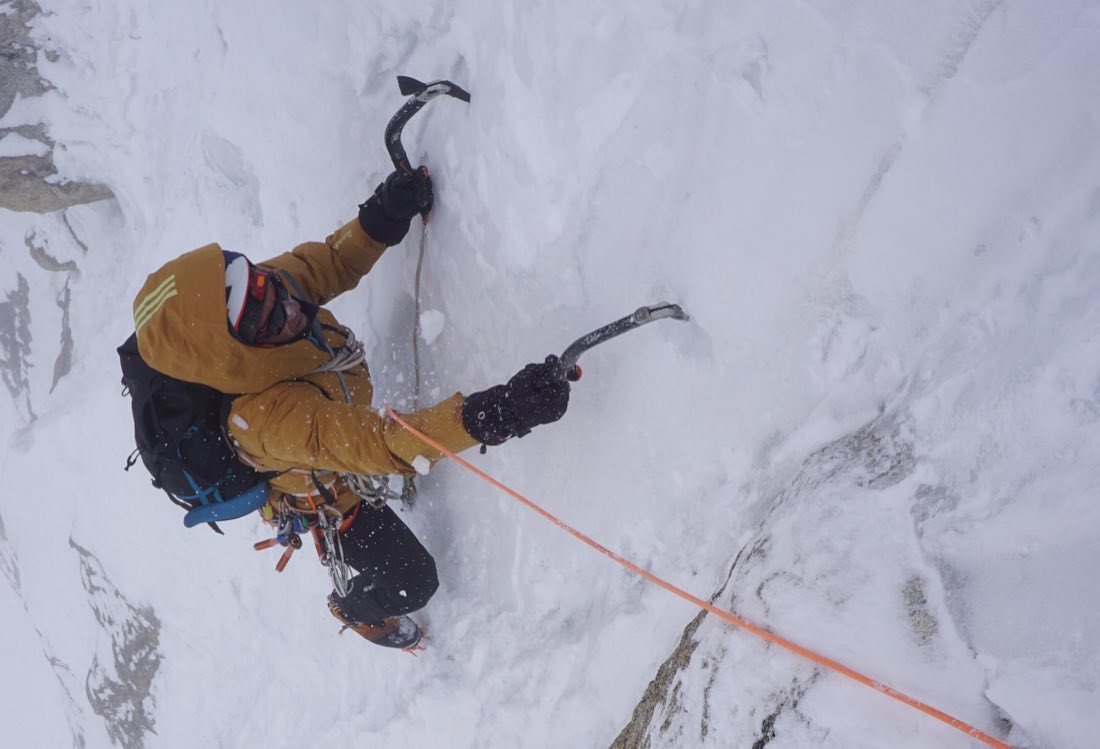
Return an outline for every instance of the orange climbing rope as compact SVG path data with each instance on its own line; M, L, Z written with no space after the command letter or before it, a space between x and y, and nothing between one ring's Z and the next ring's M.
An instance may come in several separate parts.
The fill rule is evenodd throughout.
M687 592L613 552L586 535L570 526L529 499L463 459L411 425L392 409L387 407L386 413L389 418L426 443L455 461L464 468L512 497L568 533L639 576L714 615L746 631L823 667L838 673L935 718L987 745L999 749L1014 749L1008 744L998 740L963 721L905 694L840 663L766 630Z

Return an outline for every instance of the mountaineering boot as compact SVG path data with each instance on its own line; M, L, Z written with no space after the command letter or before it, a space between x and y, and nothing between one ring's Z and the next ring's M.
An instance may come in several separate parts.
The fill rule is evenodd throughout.
M412 619L405 615L392 616L379 623L366 623L353 621L342 610L338 599L333 593L328 596L328 604L331 612L343 625L341 632L350 629L369 641L377 645L409 651L418 650L422 637L422 630Z

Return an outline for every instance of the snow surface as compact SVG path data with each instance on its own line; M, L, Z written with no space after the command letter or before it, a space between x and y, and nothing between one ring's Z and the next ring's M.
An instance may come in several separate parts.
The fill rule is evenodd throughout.
M427 393L485 388L641 304L674 300L691 312L691 324L660 322L590 352L565 419L472 460L616 551L706 598L732 575L719 603L1022 747L1100 746L1100 165L1100 4L1086 0L882 0L454 3L140 2L48 2L34 24L41 73L57 88L37 99L18 98L0 127L47 122L62 177L106 183L118 199L44 216L0 212L0 284L9 320L20 284L28 285L32 340L28 387L0 405L8 439L0 464L3 678L0 719L13 746L111 746L112 736L84 695L88 670L125 671L112 626L159 624L159 665L145 706L156 725L140 739L146 747L223 746L585 747L610 745L695 610L638 580L451 464L433 469L406 519L437 557L443 587L418 618L431 630L431 648L416 659L335 635L324 570L303 553L276 576L276 554L250 551L266 532L251 519L225 525L226 537L181 527L180 514L138 473L119 470L133 443L113 349L131 332L130 300L159 263L211 240L258 260L335 229L389 171L381 132L401 101L393 77L451 78L473 92L472 105L437 99L405 130L405 148L432 171L438 198L427 233L421 304L447 322L446 334L420 344ZM777 695L804 687L797 709L775 721L770 747L971 747L969 737L709 619L698 631L700 656L684 675L684 715L709 729L654 737L654 746L752 746ZM417 226L335 310L366 341L380 405L409 406ZM51 272L24 251L27 236L80 273ZM71 370L54 383L52 363L65 346L64 316L74 342ZM91 553L115 588L95 583Z
M7 157L31 155L42 156L49 153L50 149L46 144L24 137L15 133L9 133L0 138L0 157Z

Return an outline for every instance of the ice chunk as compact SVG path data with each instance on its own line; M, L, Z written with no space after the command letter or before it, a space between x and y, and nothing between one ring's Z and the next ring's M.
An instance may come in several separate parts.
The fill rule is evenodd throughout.
M419 455L415 457L411 464L418 474L425 475L429 472L431 465L430 461L424 456Z
M430 344L437 338L444 328L446 320L445 316L442 312L435 310L424 310L420 316L420 337L425 343Z

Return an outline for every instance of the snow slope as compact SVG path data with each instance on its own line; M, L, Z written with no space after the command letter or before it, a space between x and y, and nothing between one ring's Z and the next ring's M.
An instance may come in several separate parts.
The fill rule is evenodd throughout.
M431 629L431 650L414 659L335 636L323 570L303 554L277 577L274 557L248 549L265 531L251 519L226 525L226 537L183 529L177 512L139 475L118 470L132 447L127 402L120 397L114 348L129 334L131 297L158 263L212 240L258 260L337 227L388 171L381 131L400 103L394 75L452 78L473 92L472 105L436 100L405 131L409 156L431 167L439 197L427 233L422 298L430 333L420 345L429 399L488 386L645 302L679 301L694 317L689 325L661 322L591 352L564 420L473 460L608 546L681 586L872 675L1020 747L1091 747L1099 744L1100 512L1094 499L1100 449L1100 155L1100 6L1083 0L853 3L843 0L464 3L418 0L397 8L338 2L159 3L48 2L34 24L41 71L57 90L15 102L0 126L47 123L62 176L107 184L116 198L47 215L0 212L0 324L12 399L0 405L9 438L0 461L0 560L6 648L0 716L20 746L357 746L602 747L613 741L696 610L626 573L450 464L432 470L407 520L437 557L443 587L419 618ZM974 747L969 737L708 619L691 638L698 644L644 735L652 746ZM380 403L411 406L412 291L420 229L333 308L367 343ZM31 335L13 369L20 320Z

